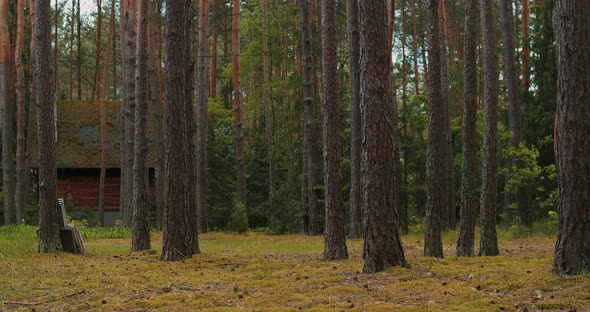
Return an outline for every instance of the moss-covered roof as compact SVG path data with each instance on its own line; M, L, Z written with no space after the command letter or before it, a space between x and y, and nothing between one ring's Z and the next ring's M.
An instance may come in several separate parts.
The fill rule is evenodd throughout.
M100 168L101 155L100 126L100 101L62 101L57 103L57 132L56 155L58 168ZM120 101L107 101L105 106L107 132L106 136L106 149L107 155L106 164L107 168L118 168L120 161L120 115ZM32 136L33 144L31 154L32 166L36 167L38 163L38 150L36 128ZM153 132L150 125L150 139L148 160L149 166L153 168L155 158L152 143ZM150 113L149 124L151 125L152 116Z

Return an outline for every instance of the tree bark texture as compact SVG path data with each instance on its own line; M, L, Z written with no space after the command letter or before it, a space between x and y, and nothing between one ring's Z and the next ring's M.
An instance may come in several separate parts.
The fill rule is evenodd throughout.
M196 172L197 181L196 185L197 207L198 231L204 234L208 229L207 184L207 147L208 125L209 72L209 41L208 37L209 17L209 0L199 0L199 39L197 65L197 116L196 130L197 134L196 155Z
M74 43L75 35L74 33L75 17L76 0L72 0L72 3L70 17L70 32L69 55L69 62L68 66L69 70L68 74L69 76L69 87L68 91L69 99L73 101L73 84L74 86L73 69L74 65L73 60Z
M468 0L466 4L465 37L465 41L464 84L464 115L462 127L463 144L462 151L463 151L461 184L460 225L456 256L474 257L475 228L477 199L477 136L476 132L477 114L477 84L478 80L477 71L477 40L479 25L479 8L477 0Z
M429 116L427 170L427 185L426 228L424 248L424 255L428 257L435 257L442 258L443 254L441 234L443 213L447 211L445 208L448 204L447 194L448 190L447 181L446 153L445 110L444 106L446 102L442 90L441 50L442 46L440 42L442 35L440 25L440 0L429 0L427 4L429 35L430 46L429 51Z
M36 107L35 103L36 99L36 83L34 77L34 66L32 63L29 67L33 76L30 87L30 96L29 109L27 119L27 134L32 134L34 130L32 129L37 126L36 111ZM30 28L30 35L29 54L30 60L34 60L35 46L35 27L34 0L28 0ZM30 152L33 147L33 135L26 135L26 163L25 168L31 168L31 161ZM31 182L31 173L25 175L25 203L29 202L32 187Z
M557 92L558 136L557 151L559 192L558 213L559 217L558 234L552 271L557 274L581 274L590 272L590 188L590 158L588 154L590 147L590 51L588 44L590 40L590 6L583 0L557 0L554 12L554 24L556 33L558 57L558 80Z
M133 182L134 187L133 198L132 241L132 251L138 251L147 250L151 248L150 232L150 228L148 220L149 212L148 189L148 166L147 162L148 150L148 133L147 123L149 94L148 81L148 34L149 0L139 0L138 10L136 64L136 72L135 76L136 84L136 102L134 140L135 138L134 151Z
M441 214L441 221L444 228L455 228L456 224L455 177L453 159L454 161L453 148L453 141L451 131L451 108L450 93L449 70L448 52L447 47L446 32L445 0L439 0L439 33L440 55L441 85L441 91L443 127L442 129L445 140L445 152L444 159L446 170L444 183L447 189L443 196L446 201L444 208Z
M128 10L128 4L127 0L121 0L120 9L121 14L120 16L119 31L120 35L119 37L121 49L121 56L123 72L123 89L119 114L119 124L120 130L119 134L120 154L120 202L121 224L126 227L130 226L125 223L127 214L126 208L128 203L126 194L128 185L128 180L129 172L127 164L127 157L128 153L127 144L127 118L126 114L128 107L126 76L127 65L126 58L127 53L126 48L126 37L125 26Z
M149 24L149 40L148 44L149 56L148 64L149 78L149 87L151 100L153 120L153 143L156 149L156 178L155 187L156 209L156 228L161 230L164 204L163 200L164 194L164 159L165 157L164 144L162 104L163 99L162 80L162 72L161 63L159 60L159 47L157 43L159 35L159 26L156 21L160 19L160 9L153 10L153 6L149 6L151 10Z
M412 39L413 43L413 58L414 76L415 94L420 96L420 82L419 84L420 79L418 63L418 54L417 27L416 22L417 18L416 13L416 7L415 0L411 0L412 24L412 29L413 35Z
M54 100L56 103L59 98L59 84L60 86L59 75L58 59L59 35L58 30L60 23L60 12L58 8L58 1L56 0L54 3L54 43L53 48L54 52L53 59L53 71L54 77L53 75L54 83Z
M191 0L186 0L166 1L166 44L167 48L164 87L165 109L165 172L163 177L165 182L164 201L163 240L161 260L166 261L178 261L188 258L199 252L196 218L195 170L194 144L193 135L195 134L193 105L192 101L194 68L186 64L192 64L191 49L192 45L191 30Z
M26 182L25 176L27 173L27 160L25 134L25 95L26 91L25 86L25 65L22 59L24 44L25 21L26 21L24 12L25 0L18 0L17 5L15 57L14 57L16 68L16 76L17 126L16 166L16 179L15 202L15 220L20 223L24 219Z
M340 130L341 124L339 102L339 93L337 43L336 0L323 0L322 5L322 57L324 100L324 127L323 131L324 139L324 170L325 192L325 212L326 216L324 260L339 260L348 258L348 253L346 245L345 224L345 217L340 160L342 152Z
M349 30L350 68L351 92L351 154L350 158L351 164L350 199L350 226L349 237L352 239L358 239L362 237L361 185L361 134L362 128L360 102L360 43L358 7L358 0L347 0L349 4L348 26Z
M405 52L406 46L407 36L406 29L405 24L406 26L406 0L401 0L400 10L401 20L400 29L401 27L401 54L402 58L401 63L402 85L402 106L404 109L407 105L407 81L406 58L406 50ZM392 25L394 25L395 17L390 15L390 19L392 19ZM395 29L391 29L392 35L394 30ZM395 16L395 8L393 12Z
M393 115L390 104L389 83L390 54L388 40L388 21L386 11L387 5L385 0L366 0L359 3L360 47L361 114L363 126L362 135L363 140L361 165L362 171L361 185L362 189L362 204L365 214L363 218L364 234L365 238L363 252L364 265L363 272L372 273L382 271L388 267L406 264L398 227L398 218L395 205L395 197L392 191L394 183L394 139L391 119Z
M93 84L91 98L93 102L95 98L100 97L100 59L102 47L101 46L102 22L102 0L97 0L97 4L96 37L96 46L95 67L95 71ZM58 27L56 23L56 31L55 29L56 37L56 42L55 46L57 46L57 32ZM56 82L59 79L56 75ZM57 0L56 2L56 9L57 7ZM57 47L56 49L57 54Z
M483 165L480 204L480 256L495 256L499 254L497 239L496 224L497 178L497 131L499 79L498 59L496 52L496 20L494 14L494 0L480 0L480 7L483 49L483 70L484 98L483 96L484 114Z
M11 58L11 46L9 29L8 24L8 9L9 5L8 0L2 0L0 3L0 107L2 111L2 146L3 194L15 194L15 174L13 148L13 111L9 94L9 84L11 68L10 64ZM15 196L4 196L4 220L5 224L17 224L15 206Z
M76 32L77 30L76 38L77 42L76 46L77 52L77 97L80 102L82 99L82 75L81 71L82 66L81 51L82 47L81 36L82 23L81 18L81 13L80 4L81 0L78 0L76 4L76 11L77 25ZM124 2L127 0L121 0Z
M109 60L111 56L111 41L113 40L114 28L115 27L114 22L115 0L111 0L111 17L109 25L109 32L107 44L105 48L101 78L100 114L101 140L101 167L99 185L99 195L98 218L99 225L104 227L104 203L105 191L106 169L106 152L107 148L106 133L106 124L105 105L109 98L109 79L108 70Z
M135 140L134 135L134 127L136 104L135 80L136 64L136 27L137 23L136 18L137 4L137 0L122 0L125 1L123 16L124 20L122 37L123 41L123 45L122 50L123 54L124 74L124 99L123 104L125 107L124 117L125 129L125 141L123 145L125 157L121 170L122 174L121 185L121 202L122 223L124 227L132 227L134 185L133 180L134 154L134 144Z
M217 0L212 0L211 6L212 10L212 33L211 46L210 50L211 56L209 86L209 96L213 98L217 97L216 96L217 82L217 56L218 34L218 13L219 9L218 7ZM223 5L223 9L225 9L225 5Z
M319 158L318 151L317 134L315 122L315 76L311 27L311 14L307 0L298 0L301 19L302 49L303 92L303 108L304 148L307 165L305 172L305 176L307 180L307 197L309 222L308 235L317 235L319 226L319 218L318 194L317 187L319 183L318 168Z
M242 204L246 205L246 199L247 195L244 150L243 124L242 119L242 96L240 76L240 0L233 0L232 21L232 42L233 98L235 137L236 161L237 193L237 201Z
M50 0L36 0L35 5L35 31L34 78L38 87L36 95L37 111L37 124L39 160L39 251L44 253L62 250L62 245L59 234L57 198L57 171L55 149L55 133L53 97L52 82L53 78L51 66L51 34L50 11Z

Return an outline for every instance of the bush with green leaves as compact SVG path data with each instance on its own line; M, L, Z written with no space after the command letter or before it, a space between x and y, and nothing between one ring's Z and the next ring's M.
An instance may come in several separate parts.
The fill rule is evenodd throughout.
M540 154L539 149L548 144L553 144L551 136L538 141L537 145L526 146L523 142L517 149L511 145L507 148L507 158L511 160L511 173L510 178L505 186L505 191L514 194L522 190L527 191L531 200L529 203L531 207L529 211L531 220L542 219L551 211L557 210L557 200L558 196L556 166L551 164L545 166L541 165L539 160ZM516 201L511 204L510 209L514 211L518 209ZM505 168L502 173L506 172Z

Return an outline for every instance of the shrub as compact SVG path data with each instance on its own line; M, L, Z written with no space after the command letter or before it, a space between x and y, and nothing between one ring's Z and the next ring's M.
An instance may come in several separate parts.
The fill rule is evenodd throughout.
M248 217L246 207L243 203L238 202L234 204L234 208L229 221L227 228L230 231L240 233L245 233L248 229Z

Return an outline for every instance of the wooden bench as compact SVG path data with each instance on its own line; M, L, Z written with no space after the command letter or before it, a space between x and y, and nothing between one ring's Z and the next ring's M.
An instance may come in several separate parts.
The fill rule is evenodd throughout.
M85 253L85 248L83 240L79 229L72 225L67 225L67 220L65 207L65 203L63 198L58 198L58 208L60 232L60 239L63 247L63 251L66 252L76 254L81 254Z
M63 198L58 198L58 205L60 216L60 237L64 251L67 252L77 254L81 254L85 253L85 248L83 240L79 229L72 225L67 225L67 220L65 206L65 202Z

